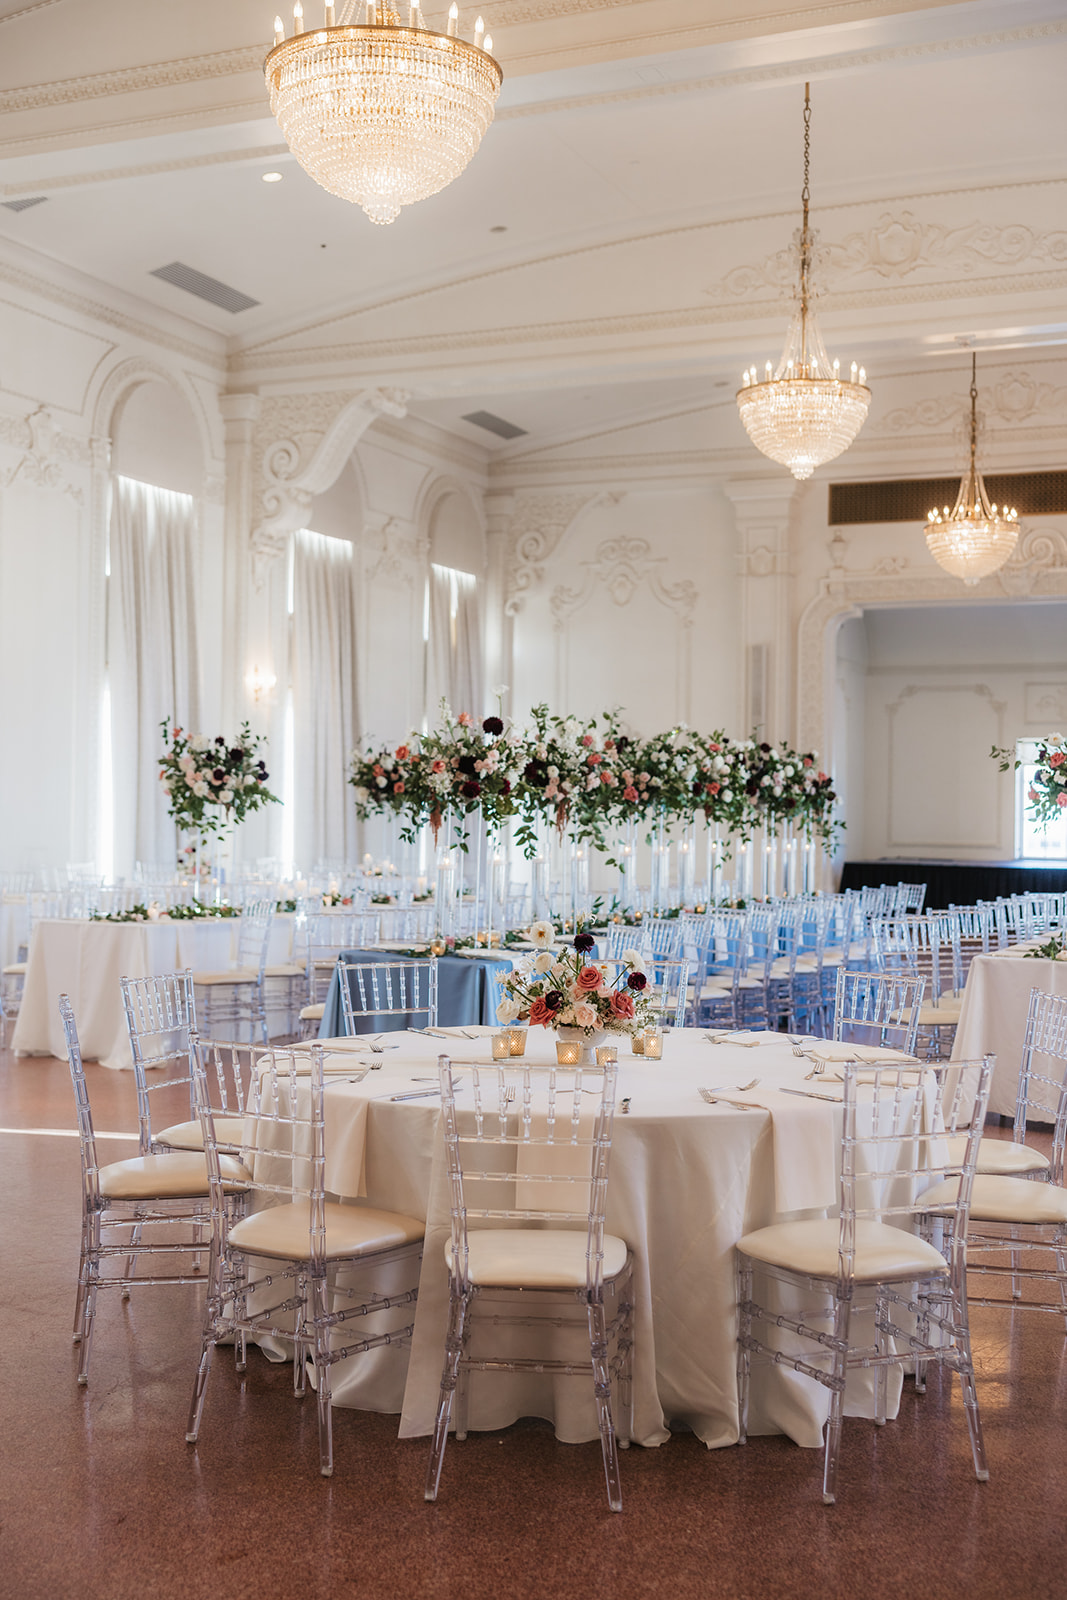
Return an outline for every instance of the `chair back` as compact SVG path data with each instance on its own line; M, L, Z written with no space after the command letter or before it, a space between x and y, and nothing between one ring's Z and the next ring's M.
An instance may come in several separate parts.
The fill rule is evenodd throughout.
M309 1205L308 1259L322 1270L325 1250L325 1150L323 1049L315 1044L309 1049L273 1049L257 1052L245 1096L245 1130L241 1148L243 1164L254 1173L253 1208L304 1201ZM216 1124L219 1109L213 1103L214 1056L230 1047L203 1044L193 1032L191 1046L194 1099L202 1130L211 1197L211 1215L214 1248L221 1251L225 1241L227 1210Z
M1013 1136L1015 1142L1025 1142L1028 1115L1033 1112L1036 1120L1045 1120L1054 1107L1054 1122L1049 1181L1062 1186L1064 1179L1064 1146L1067 1133L1067 996L1058 996L1032 988L1030 995L1024 1047L1019 1077Z
M605 959L612 960L620 959L624 950L636 950L640 955L645 956L651 954L651 943L649 927L646 923L640 926L630 926L626 924L610 924L601 942Z
M325 1000L338 956L343 952L373 948L379 944L380 917L376 914L364 913L315 913L308 916L306 929L307 991L309 1005Z
M604 1222L617 1076L616 1063L577 1068L459 1061L441 1055L439 1067L451 1217L453 1273L465 1288L468 1284L468 1230L471 1224L505 1228L548 1227L585 1229L587 1290L599 1294L603 1281Z
M683 930L680 918L655 917L649 920L646 926L650 952L656 957L676 958L682 954Z
M659 958L653 956L647 959L646 972L653 988L652 1003L656 1010L659 1025L680 1028L685 1025L691 964L688 959L671 957Z
M238 967L256 972L262 985L267 960L272 922L275 911L275 899L249 900L242 905L238 926L237 951L237 963Z
M910 914L878 919L873 926L878 967L884 972L926 978L926 1003L937 1006L943 995L955 994L962 986L960 923L955 913L940 913L931 915Z
M195 1120L189 1041L196 1024L195 1001L191 969L180 972L139 978L121 977L121 990L137 1087L140 1153L145 1156L154 1150L151 1107L154 1096L158 1105L160 1092L182 1087L188 1099L188 1118Z
M438 971L436 958L363 963L358 961L339 960L338 965L346 1034L377 1030L386 1031L416 1027L436 1027L438 1010Z
M836 1041L899 1048L903 1054L913 1054L926 979L902 975L849 971L842 967L837 974L833 1036Z
M99 1178L99 1164L90 1104L73 1008L67 994L61 994L58 1002L65 1038L76 1109L82 1177L83 1204L87 1215L102 1208Z
M976 1061L871 1068L855 1061L842 1063L844 1113L841 1151L839 1281L844 1283L854 1275L858 1223L873 1221L913 1229L917 1217L937 1218L942 1226L938 1247L949 1264L954 1282L962 1288L966 1267L966 1237L971 1191L995 1058L990 1055ZM935 1205L923 1198L936 1187L940 1195Z

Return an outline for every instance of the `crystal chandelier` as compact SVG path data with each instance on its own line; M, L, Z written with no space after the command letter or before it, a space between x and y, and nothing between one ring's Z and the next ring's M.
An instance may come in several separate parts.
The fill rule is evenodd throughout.
M295 0L293 34L286 39L281 18L275 18L275 43L263 66L273 112L292 153L311 177L330 193L359 204L373 223L392 223L402 207L439 192L465 169L490 124L503 73L491 54L492 40L479 16L472 44L458 37L458 8L451 4L446 34L424 28L418 1L412 0L406 28L389 0L345 0L338 23L332 2L325 5L325 28L304 31L302 0Z
M783 354L776 369L768 362L761 380L755 367L746 370L737 398L741 419L751 440L764 455L788 468L799 481L810 477L814 468L834 459L849 447L866 418L871 396L864 369L852 362L850 382L839 378L839 361L830 364L815 317L809 280L816 236L809 230L810 124L810 85L805 85L804 117L804 179L802 193L803 225L796 239L799 257L799 280L793 314Z
M982 478L976 467L977 420L976 353L972 352L972 376L970 392L970 456L968 470L962 479L954 507L930 510L924 533L930 553L942 568L971 586L1001 568L1011 556L1018 538L1017 511L1013 508L992 506Z

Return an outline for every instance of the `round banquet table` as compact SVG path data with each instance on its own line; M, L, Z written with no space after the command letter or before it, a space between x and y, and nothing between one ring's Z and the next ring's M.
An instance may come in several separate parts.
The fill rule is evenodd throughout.
M66 1045L58 1008L58 995L68 993L75 1013L83 1055L107 1067L133 1069L120 987L121 976L141 977L178 971L188 967L199 971L227 969L236 959L238 918L123 922L78 919L41 919L32 934L22 1001L11 1043L17 1055L45 1054L65 1058ZM272 965L290 961L295 915L278 913L273 922L267 962Z
M747 1231L789 1216L821 1216L836 1207L841 1111L831 1103L776 1092L774 1085L802 1086L811 1062L796 1057L781 1034L750 1035L753 1045L711 1045L698 1029L669 1033L662 1062L651 1063L621 1052L617 1100L629 1097L630 1111L616 1114L607 1206L607 1229L628 1241L635 1258L634 1438L644 1446L665 1442L673 1425L690 1428L710 1447L737 1441L735 1241ZM383 1348L339 1362L333 1369L334 1404L401 1414L400 1437L426 1436L432 1429L443 1357L448 1295L443 1249L449 1234L449 1210L439 1098L431 1085L442 1048L456 1064L491 1056L486 1028L477 1039L382 1036L396 1047L374 1056L354 1038L326 1041L326 1188L340 1198L418 1216L427 1225L411 1351ZM579 1443L599 1437L590 1383L583 1378L472 1373L469 1422L473 1429L499 1429L528 1414L549 1418L561 1440ZM828 1392L808 1377L779 1367L755 1368L750 1412L752 1433L785 1432L800 1445L820 1447ZM770 1110L705 1104L697 1087L735 1085L755 1078ZM845 1403L850 1414L874 1415L868 1375L856 1372ZM540 1063L554 1059L554 1038L536 1027L528 1035L528 1058ZM890 1369L890 1403L899 1399L900 1373ZM393 1102L393 1093L428 1090L425 1098ZM350 1081L358 1063L372 1068L361 1082ZM833 1079L806 1088L841 1093Z
M445 955L437 958L438 1020L441 1025L489 1025L495 1019L500 993L494 978L504 964L509 970L513 961L509 954L483 952L471 956ZM325 1040L343 1035L345 1021L339 969L335 967L325 1001L319 1036ZM383 944L370 949L340 951L339 960L346 963L402 962L410 958L402 952ZM376 1032L381 1023L371 1015L365 1020L357 1017L357 1032ZM393 1017L384 1020L401 1028L401 1019ZM426 959L429 955L428 946L423 955L412 959Z
M1014 1116L1020 1073L1031 989L1059 995L1067 994L1067 960L1026 957L1026 951L1034 947L1032 943L1021 943L998 952L976 956L970 966L952 1050L952 1060L973 1060L987 1053L995 1053L997 1060L989 1101L989 1114ZM1051 1089L1046 1102L1049 1123L1055 1120L1056 1106ZM1037 1120L1034 1107L1029 1113L1031 1120Z

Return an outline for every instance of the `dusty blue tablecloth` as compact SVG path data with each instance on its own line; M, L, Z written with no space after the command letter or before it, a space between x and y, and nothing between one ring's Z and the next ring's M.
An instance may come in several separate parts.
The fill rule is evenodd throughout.
M503 961L510 969L511 957L479 958L445 956L438 959L438 1024L442 1026L491 1025L496 1022L496 1007L500 992L494 976ZM338 974L335 969L325 1002L319 1037L341 1037L345 1033L344 1011ZM408 959L392 952L371 949L343 951L340 958L346 962L398 961ZM376 1032L402 1029L407 1025L402 1017L381 1019L368 1018L365 1027L357 1031Z

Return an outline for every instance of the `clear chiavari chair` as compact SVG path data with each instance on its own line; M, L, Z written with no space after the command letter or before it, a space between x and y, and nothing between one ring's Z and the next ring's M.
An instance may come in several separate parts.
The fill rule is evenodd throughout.
M342 953L373 948L379 944L380 918L377 913L311 913L307 919L305 934L305 960L307 985L304 1004L299 1011L300 1035L304 1039L316 1033L324 1013L326 999L338 958Z
M618 1447L632 1433L632 1255L625 1241L604 1231L617 1072L615 1063L575 1069L461 1062L441 1056L439 1066L452 1229L445 1251L449 1280L449 1322L425 1496L436 1500L453 1410L457 1440L467 1437L468 1383L471 1372L588 1373L593 1384L610 1509L622 1510ZM493 1353L482 1342L481 1329L531 1328L539 1300L553 1356L516 1356L507 1336ZM586 1360L559 1359L557 1342L567 1324L587 1334ZM612 1402L613 1385L619 1396L620 1423L617 1431ZM567 1316L568 1300L583 1308L576 1318Z
M375 1031L393 1031L414 1027L436 1027L438 1010L438 971L436 959L414 959L379 962L338 961L337 969L341 992L346 1035Z
M918 1362L917 1384L924 1384L926 1366L932 1361L959 1374L976 1478L988 1478L971 1349L966 1278L966 1237L978 1144L988 1098L993 1060L864 1069L856 1062L843 1063L843 1114L839 1217L779 1223L745 1234L738 1243L738 1376L741 1442L745 1442L752 1358L791 1367L830 1390L824 1449L823 1501L835 1502L846 1380L849 1369L874 1368L876 1422L886 1422L888 1368L909 1359ZM773 1309L755 1294L757 1272L762 1287L766 1281L818 1295L825 1310L816 1315ZM873 1340L854 1343L854 1319L861 1310L874 1314ZM962 1140L962 1153L954 1158L948 1145Z
M80 1346L78 1384L87 1385L98 1291L117 1287L126 1299L134 1288L205 1283L199 1268L203 1229L211 1210L207 1165L203 1150L141 1155L100 1166L87 1086L73 1010L67 995L60 995L59 1007L64 1029L77 1116L82 1177L81 1242L73 1337ZM229 1154L218 1158L218 1205L226 1218L237 1214L252 1178L241 1161ZM136 1265L147 1257L150 1270L138 1274ZM123 1262L121 1269L109 1270L110 1263Z
M647 958L646 971L651 992L650 998L655 1009L658 1024L663 1027L685 1027L689 1000L689 985L690 963L686 957L658 957L654 955Z
M914 1055L921 1006L927 980L904 975L838 970L834 1010L833 1040L852 1044L894 1048L907 1055Z
M926 987L918 1021L918 1048L925 1059L940 1059L950 1052L962 1006L959 925L954 913L939 913L924 916L915 914L878 919L874 927L879 970L887 974L904 975L925 979Z
M257 1060L255 1088L243 1139L243 1157L255 1175L248 1214L237 1220L224 1207L224 1166L201 1048L193 1036L193 1091L202 1126L211 1196L212 1239L206 1316L186 1433L187 1442L197 1443L215 1347L222 1339L235 1339L238 1370L243 1371L247 1339L272 1338L292 1345L295 1391L305 1393L306 1361L314 1365L321 1474L333 1475L332 1366L348 1356L411 1339L417 1287L385 1294L376 1289L373 1277L408 1259L414 1268L421 1251L425 1224L404 1214L327 1200L323 1059L322 1047L269 1051ZM377 1316L403 1307L405 1321L383 1330ZM365 1280L352 1286L350 1272ZM348 1338L349 1321L358 1337Z
M268 1027L265 992L268 953L275 902L271 899L244 904L238 923L236 967L218 971L193 971L194 990L199 992L199 1009L204 1032L211 1037L224 1036L223 1029L247 1029L249 1041L258 1033L264 1046L268 1045Z

